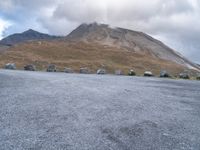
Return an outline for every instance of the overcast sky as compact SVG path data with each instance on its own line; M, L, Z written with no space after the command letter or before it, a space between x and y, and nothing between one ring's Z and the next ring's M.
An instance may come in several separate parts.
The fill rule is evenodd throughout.
M81 23L87 23L96 22L109 24L116 27L116 26L145 32L159 39L188 58L196 62L200 63L200 0L0 0L0 39L12 33L21 32L30 28L46 33L60 35L66 35Z

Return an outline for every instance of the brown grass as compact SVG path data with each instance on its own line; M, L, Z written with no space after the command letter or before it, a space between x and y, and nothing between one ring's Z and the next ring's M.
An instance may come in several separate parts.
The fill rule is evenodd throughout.
M0 54L0 64L2 67L7 63L11 62L16 63L18 69L23 69L23 66L27 64L35 64L38 70L46 70L46 66L51 63L56 65L61 71L65 67L69 67L75 69L73 70L78 71L80 67L87 67L94 73L99 68L104 67L109 73L113 73L115 70L120 69L127 73L129 69L134 69L139 75L143 74L146 70L152 71L156 75L158 75L162 69L168 70L171 74L175 75L184 70L184 67L175 63L169 61L158 59L146 54L142 54L133 52L123 49L113 47L105 46L95 43L72 42L66 41L50 41L52 42L44 41L40 42L34 41L36 42L31 42L20 44L10 48L6 53Z

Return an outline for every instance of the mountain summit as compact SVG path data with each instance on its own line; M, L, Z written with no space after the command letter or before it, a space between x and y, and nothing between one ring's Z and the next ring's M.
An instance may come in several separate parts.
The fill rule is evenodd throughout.
M25 42L35 40L51 40L59 38L60 37L54 36L53 36L46 34L38 32L32 29L30 29L26 31L25 32L13 34L1 40L0 43L2 45L6 45L11 46L16 44Z

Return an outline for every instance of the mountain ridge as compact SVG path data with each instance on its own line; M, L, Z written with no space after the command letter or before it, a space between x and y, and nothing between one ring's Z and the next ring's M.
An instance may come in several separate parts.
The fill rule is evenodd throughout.
M185 70L192 70L199 71L200 67L185 58L180 54L166 45L162 42L142 32L119 28L113 28L105 24L91 23L93 24L82 24L66 36L51 40L35 40L27 42L18 43L17 45L12 46L2 55L0 55L0 65L10 62L15 62L21 68L25 65L31 63L37 65L40 70L43 70L48 64L52 63L57 65L61 70L65 67L70 67L77 71L81 67L89 67L94 72L99 68L103 67L109 71L107 72L112 72L116 69L120 69L126 72L130 69L133 68L141 74L145 70L149 70L158 74L161 70L166 70L176 75ZM24 34L28 32L33 32L28 30Z
M52 40L56 39L61 38L60 36L56 36L43 33L36 31L32 29L29 29L21 33L18 33L12 34L6 37L1 40L0 39L0 44L3 45L11 46L17 44L33 40Z

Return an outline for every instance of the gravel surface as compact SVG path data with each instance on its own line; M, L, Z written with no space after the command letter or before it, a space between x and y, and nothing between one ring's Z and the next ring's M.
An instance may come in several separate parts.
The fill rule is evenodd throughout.
M57 73L35 72L0 70L0 150L68 150L200 150L200 81L176 80L153 78L104 75L88 75Z

